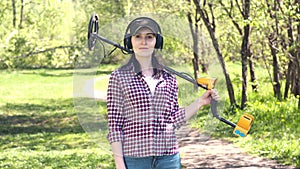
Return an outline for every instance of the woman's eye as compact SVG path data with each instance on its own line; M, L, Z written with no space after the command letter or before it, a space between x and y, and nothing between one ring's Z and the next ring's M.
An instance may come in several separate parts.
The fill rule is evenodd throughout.
M136 34L138 35L134 35L134 38L139 39L144 38L148 39L152 39L156 37L155 36L151 34L147 35L142 35Z
M150 39L154 38L154 36L152 35L148 35L147 38Z

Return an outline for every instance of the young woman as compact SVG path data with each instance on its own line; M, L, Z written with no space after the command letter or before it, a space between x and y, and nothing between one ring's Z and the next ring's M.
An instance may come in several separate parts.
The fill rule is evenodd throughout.
M108 120L109 130L108 138L111 144L117 169L180 169L180 159L178 145L174 129L182 125L187 120L191 117L203 106L209 104L212 97L217 99L217 94L213 91L206 91L203 95L188 106L184 108L180 108L178 104L178 88L175 76L163 69L156 57L156 50L161 49L163 44L163 39L159 25L150 18L143 17L133 20L127 27L124 43L128 49L132 49L133 53L128 63L115 71L111 74L109 82L107 97Z

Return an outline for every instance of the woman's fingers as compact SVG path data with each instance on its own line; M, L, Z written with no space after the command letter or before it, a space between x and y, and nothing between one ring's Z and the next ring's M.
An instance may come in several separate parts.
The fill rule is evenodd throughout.
M211 97L215 100L219 100L220 98L217 90L216 89L212 89L211 92Z

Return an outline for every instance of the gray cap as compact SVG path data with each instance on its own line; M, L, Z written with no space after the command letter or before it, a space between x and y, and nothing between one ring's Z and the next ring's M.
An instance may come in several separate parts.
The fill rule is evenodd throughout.
M141 28L149 28L152 32L156 34L161 34L160 29L157 23L153 20L149 18L145 17L140 17L142 18L138 18L133 21L129 26L131 27L129 27L130 33L131 35L135 35Z

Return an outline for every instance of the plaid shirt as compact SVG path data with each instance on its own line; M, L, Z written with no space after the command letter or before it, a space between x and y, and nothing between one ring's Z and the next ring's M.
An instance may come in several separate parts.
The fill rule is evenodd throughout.
M117 142L122 142L123 148L123 155L128 156L141 157L154 156L171 155L179 152L178 145L174 129L181 126L185 121L185 110L178 105L178 88L176 78L172 75L164 71L156 86L154 95L152 95L148 86L142 77L134 72L133 67L128 70L118 69L112 73L110 77L107 95L108 124L109 128L108 139L110 143Z

